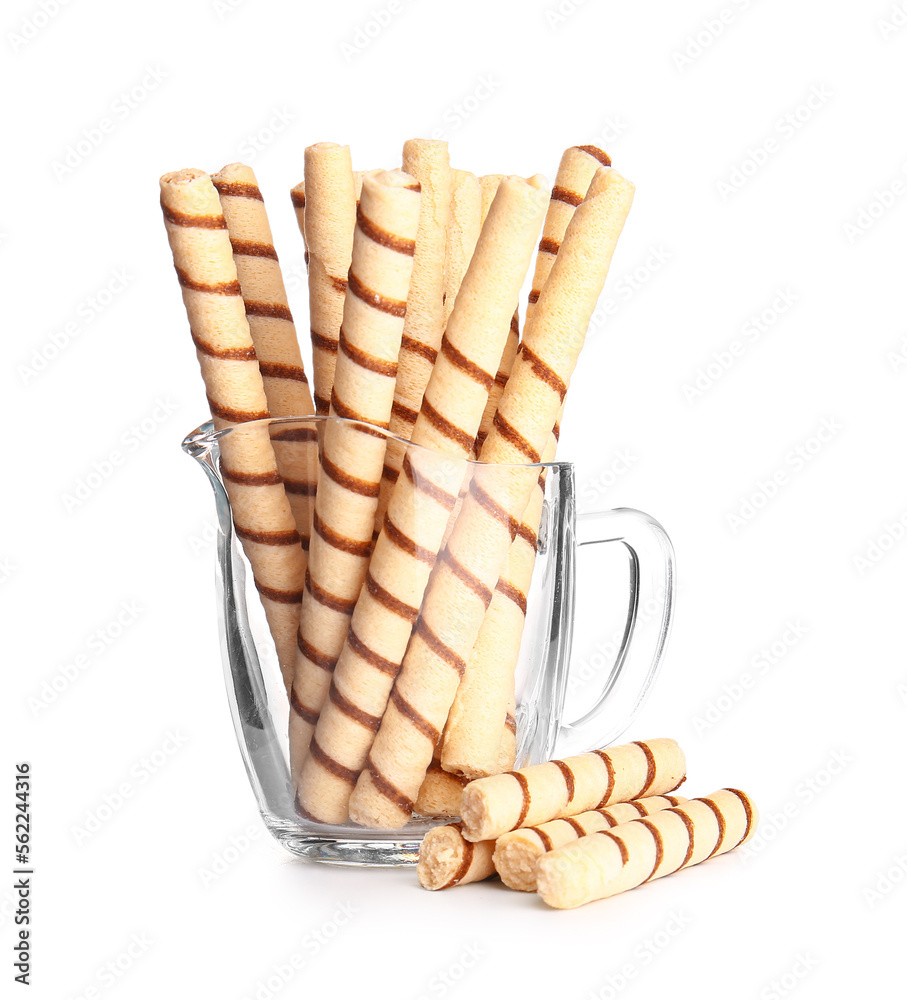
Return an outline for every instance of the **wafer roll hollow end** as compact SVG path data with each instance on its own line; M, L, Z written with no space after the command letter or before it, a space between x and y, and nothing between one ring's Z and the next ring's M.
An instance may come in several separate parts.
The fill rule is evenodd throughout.
M445 889L487 878L495 873L492 857L494 845L491 841L473 844L463 838L458 823L434 828L427 833L420 848L417 875L422 887L431 890Z

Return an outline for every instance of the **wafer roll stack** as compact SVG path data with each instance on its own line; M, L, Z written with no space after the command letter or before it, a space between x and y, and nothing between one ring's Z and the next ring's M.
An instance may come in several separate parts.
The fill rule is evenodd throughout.
M264 202L253 169L240 163L232 163L211 177L219 196L232 247L253 343L261 371L269 412L272 417L296 416L314 413L313 405ZM277 438L272 444L304 550L308 549L317 464L317 448L314 439L307 446L298 441L282 442Z
M308 814L329 823L347 819L349 797L388 702L448 520L467 469L466 464L501 353L548 195L540 178L509 178L502 184L464 278L412 435L413 443L432 448L432 453L414 449L407 452L369 566L368 579L356 605L349 636L333 676L331 695L318 721L313 752L304 764L298 790L298 806ZM407 712L407 705L399 694L393 698L398 711ZM438 459L437 451L451 455L450 461Z
M307 251L310 319L313 353L314 402L318 413L325 414L329 411L345 297L347 275L350 267L356 214L356 196L349 147L331 143L318 143L305 149L304 208L304 234Z
M463 170L453 170L452 175L452 189L450 213L448 225L443 276L443 323L445 327L454 305L461 283L473 254L483 222L481 190L478 180L474 174Z
M359 824L398 829L408 819L437 741L431 737L443 728L512 541L538 477L538 468L514 465L477 466L466 499L425 596L418 623L395 685L396 695L390 702L351 801L350 815ZM632 198L633 187L614 170L598 172L582 205L577 209L535 312L527 326L519 354L480 456L482 463L537 463L551 434Z
M688 800L682 797L656 795L548 822L536 827L529 827L504 834L495 841L493 861L495 870L505 884L515 890L531 892L537 890L536 877L538 860L544 855L578 839L663 810L685 804Z
M373 526L386 441L382 433L334 421L325 426L315 505L308 571L299 629L299 647L293 690L290 729L291 765L297 774L330 684L331 673L341 651L371 552ZM378 172L365 177L357 223L332 394L331 414L386 428L389 419L412 265L419 206L418 183L402 172Z
M440 890L485 879L496 873L493 862L494 841L475 843L463 839L460 824L453 824L436 827L426 834L420 847L417 874L420 884L428 890Z
M557 908L570 908L619 893L730 851L753 837L758 821L756 808L746 794L736 789L722 789L706 797L692 800L645 818L636 819L582 838L544 855L537 863L537 885L539 894L548 905Z
M190 168L161 177L161 203L167 232L214 423L218 430L269 417L267 402L249 326L227 226L217 192L208 174ZM232 506L235 529L250 562L275 644L283 676L289 690L295 658L295 636L304 579L305 558L292 512L277 467L266 424L227 435L220 440L222 477Z

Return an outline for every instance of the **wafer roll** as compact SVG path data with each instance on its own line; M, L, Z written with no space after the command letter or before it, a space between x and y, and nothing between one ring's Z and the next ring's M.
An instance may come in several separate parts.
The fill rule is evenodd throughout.
M329 412L344 304L347 276L350 267L356 216L356 197L349 147L330 143L318 143L305 149L304 210L304 228L308 268L310 319L313 353L314 401L318 414Z
M420 847L417 874L420 883L424 889L438 890L482 880L496 873L492 859L494 847L494 841L472 843L464 839L461 832L460 824L455 823L445 826L435 827L426 834Z
M439 761L433 760L429 767L419 791L414 811L421 816L437 817L446 816L458 816L463 789L468 780L464 777L448 773L442 769Z
M567 149L562 156L551 196L551 200L543 228L527 309L527 317L531 314L549 275L569 223L577 206L581 203L596 172L602 166L611 167L610 157L602 150L594 146L575 146Z
M301 181L291 189L290 194L291 202L293 206L299 230L305 245L305 182ZM306 265L308 263L308 252L306 249L305 258Z
M167 174L160 179L162 211L214 423L220 429L270 416L248 323L230 239L218 195L210 177L202 171L190 169ZM266 424L227 435L220 441L222 477L231 503L236 534L242 540L265 610L288 691L295 659L295 638L306 562L293 516L278 470Z
M296 774L306 750L346 636L351 615L364 580L372 543L372 529L385 450L385 436L379 432L333 421L325 427L315 506L308 572L299 629L299 649L294 680L290 729L291 761ZM358 217L332 396L331 414L386 428L389 419L412 264L419 205L418 183L401 171L378 172L365 178Z
M514 767L517 749L517 737L516 709L513 679L511 679L509 703L500 743L496 773L501 773Z
M271 417L297 416L314 413L314 408L263 199L252 168L233 162L211 177L218 192L231 243L253 343L258 360ZM314 440L307 445L272 440L274 451L304 550L308 549L317 462L317 448Z
M363 825L397 828L406 822L435 748L431 736L444 726L510 546L538 478L537 466L478 464L467 495L423 602L420 618L395 684L396 696L389 704L351 803L351 817ZM521 349L481 452L482 463L537 463L550 436L632 198L633 187L614 170L598 172L585 201L575 213L535 313L527 325Z
M460 485L469 468L466 463L507 334L509 321L526 272L548 195L540 177L528 179L508 178L501 186L466 273L422 405L412 442L432 449L431 453L415 448L407 452L369 566L369 581L356 603L350 634L334 673L330 697L319 718L316 739L319 750L305 761L298 789L298 803L307 814L332 823L345 821L353 778L362 767L389 696ZM398 709L406 711L405 701L396 698Z
M474 251L484 219L481 209L481 189L475 174L462 170L453 170L452 175L452 193L447 235L443 279L443 323L445 327L453 308L456 297Z
M496 871L507 886L520 891L536 891L537 861L545 854L577 839L665 809L685 804L687 798L670 796L653 796L548 822L536 827L529 827L504 834L495 841L493 862Z
M464 791L461 808L465 837L472 840L494 839L507 832L595 809L652 795L663 795L674 791L685 779L685 756L673 738L641 741L549 762L470 782Z
M570 908L619 893L730 851L753 837L758 821L758 811L744 792L728 788L659 812L647 818L636 819L582 838L544 855L537 863L537 885L539 894L548 905L557 908Z

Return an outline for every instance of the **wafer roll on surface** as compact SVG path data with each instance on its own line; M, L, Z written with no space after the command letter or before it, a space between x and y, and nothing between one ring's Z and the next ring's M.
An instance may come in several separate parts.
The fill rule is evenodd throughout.
M431 890L440 890L485 879L495 874L493 859L494 841L473 843L463 839L459 823L432 828L425 836L420 847L417 869L417 876L422 887Z
M577 206L581 203L597 170L601 167L611 167L610 157L602 150L594 146L575 146L567 149L562 155L543 229L542 239L539 246L532 286L528 301L527 316L532 312L549 275L569 223Z
M645 818L636 819L582 838L544 855L537 863L537 885L539 894L548 905L557 908L570 908L619 893L730 851L753 837L758 821L757 810L747 795L736 789L722 789L706 797L693 799Z
M505 465L476 465L470 488L424 599L420 617L395 684L400 709L391 699L351 803L351 817L360 824L399 829L407 820L435 748L430 736L443 728L511 544L540 473L537 466L508 463L537 463L551 434L632 199L633 187L614 170L600 170L571 222L537 309L527 325L522 346L481 453L480 461Z
M462 170L453 170L450 215L448 226L443 277L443 322L445 326L452 311L456 297L475 248L484 219L481 209L481 191L478 179L472 173Z
M464 826L464 836L473 840L494 839L507 832L622 802L673 792L684 780L686 764L684 753L673 739L664 738L637 742L566 758L472 781L465 787L460 813Z
M350 634L334 673L330 697L319 717L316 738L320 753L306 760L299 785L299 804L308 813L329 822L345 821L352 784L347 778L362 769L411 635L415 618L461 483L469 468L466 464L509 327L509 320L525 275L547 197L541 178L510 178L503 183L466 273L411 439L432 451L413 448L407 452L369 565L369 579L356 604ZM399 694L394 700L399 710L408 711Z
M458 775L451 774L443 770L438 760L432 760L419 791L414 811L419 815L431 817L458 816L463 789L468 779Z
M314 409L264 202L253 169L240 163L232 163L211 177L218 193L231 243L253 343L257 355L269 411L272 417L294 416L314 413ZM304 550L308 548L317 461L316 442L303 446L298 441L285 443L273 439L274 451Z
M356 196L349 147L332 143L318 143L305 149L304 210L304 232L307 251L310 319L313 353L314 402L318 413L325 414L329 411L344 304L347 276L350 267L356 214Z
M577 839L662 810L682 805L688 801L684 797L659 795L617 804L607 808L595 810L510 832L496 838L493 858L495 869L507 886L520 891L536 891L537 861L545 854Z
M165 174L161 179L161 203L167 232L214 423L219 430L270 416L227 228L216 188L208 174L191 169ZM295 638L305 570L305 558L292 512L278 471L266 424L226 435L220 442L222 477L231 503L235 529L249 559L275 643L283 678L289 689L295 657Z
M324 429L306 587L299 628L299 647L293 691L290 731L291 760L297 774L330 683L332 670L343 646L355 602L364 580L372 543L372 531L385 450L385 436L369 428L332 421ZM412 178L400 171L378 172L365 177L357 224L332 395L331 414L384 428L389 420L418 219L419 193Z

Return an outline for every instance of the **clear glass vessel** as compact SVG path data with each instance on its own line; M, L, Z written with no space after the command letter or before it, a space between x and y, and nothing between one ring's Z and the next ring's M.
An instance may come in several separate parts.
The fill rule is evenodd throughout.
M670 630L674 591L673 549L665 530L650 516L628 508L576 514L574 466L565 461L533 466L497 466L471 462L416 446L375 428L332 416L260 420L216 432L208 422L186 435L181 447L203 467L214 493L217 521L216 589L221 647L229 703L239 747L263 820L274 837L291 852L306 859L351 865L402 865L415 863L422 835L433 826L450 820L415 816L402 830L369 829L350 823L327 825L302 818L296 810L287 736L290 707L275 648L247 558L237 538L220 458L226 449L268 435L284 478L298 478L307 465L311 482L325 441L345 434L345 447L356 448L368 438L373 464L375 441L395 467L405 466L410 482L427 488L413 490L417 504L441 484L460 499L450 516L452 522L475 496L514 495L527 476L544 487L544 501L537 536L537 554L528 598L516 680L517 767L611 745L632 722L656 678ZM597 685L579 718L565 719L564 707L574 626L576 562L600 544L623 546L629 558L626 618L613 667ZM439 529L426 523L428 537Z

